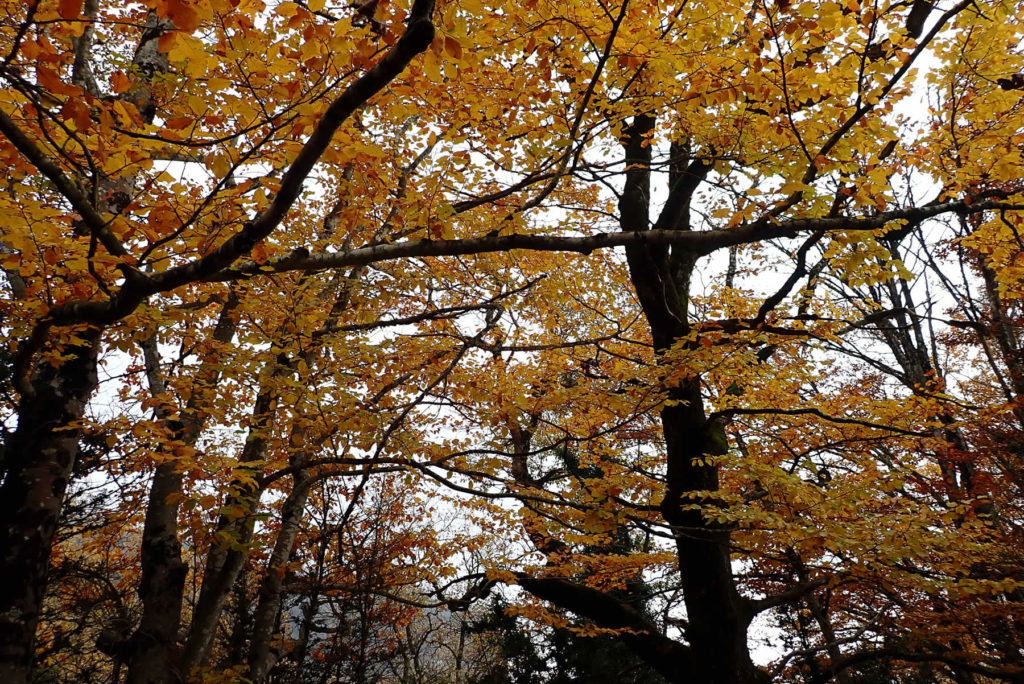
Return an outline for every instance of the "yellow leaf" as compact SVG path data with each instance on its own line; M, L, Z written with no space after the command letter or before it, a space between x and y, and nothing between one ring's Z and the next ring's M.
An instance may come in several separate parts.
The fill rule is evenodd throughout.
M228 79L215 77L207 80L207 87L212 92L219 92L231 86L232 82Z
M423 56L422 64L424 72L431 81L438 82L443 81L440 69L440 64L433 51L427 51Z
M463 50L461 45L458 40L455 39L450 36L446 36L444 40L444 46L445 52L453 58L457 60L461 59L463 54Z

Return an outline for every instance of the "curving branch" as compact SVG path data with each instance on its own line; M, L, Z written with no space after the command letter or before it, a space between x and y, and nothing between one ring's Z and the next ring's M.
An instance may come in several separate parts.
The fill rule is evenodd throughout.
M590 620L601 628L622 630L618 638L670 681L690 681L690 674L693 670L694 656L691 648L661 634L656 625L632 606L602 591L558 577L534 577L519 572L516 576L519 585L535 597L542 599Z

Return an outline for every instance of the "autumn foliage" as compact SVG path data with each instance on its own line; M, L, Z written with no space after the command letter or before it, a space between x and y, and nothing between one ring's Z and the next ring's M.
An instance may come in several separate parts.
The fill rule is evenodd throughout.
M636 0L372 0L368 2L5 0L0 9L0 337L0 578L0 682L554 681L604 659L565 656L590 638L622 649L620 676L715 684L1024 681L1024 204L1023 5L1009 1L643 2Z

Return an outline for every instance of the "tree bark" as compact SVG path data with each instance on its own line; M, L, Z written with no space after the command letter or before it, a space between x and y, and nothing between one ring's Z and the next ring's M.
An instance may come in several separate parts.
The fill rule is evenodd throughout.
M738 594L732 573L729 530L692 506L719 489L718 466L706 459L726 453L725 427L707 418L700 390L700 377L696 374L664 387L666 401L660 415L666 447L666 487L660 511L673 530L687 615L687 646L662 636L652 624L623 603L602 592L559 578L519 578L522 587L536 596L607 627L633 630L622 635L623 642L671 681L689 684L762 684L770 678L751 661L746 633L754 613L754 603ZM689 285L693 269L703 252L691 246L638 239L626 242L626 253L632 284L650 327L656 355L662 357L689 334ZM655 130L655 118L638 114L624 130L625 182L618 206L622 234L650 231L651 140ZM689 208L691 196L712 167L704 160L690 157L687 145L673 144L668 197L653 230L661 232L689 232ZM512 462L519 481L529 481L524 462ZM533 539L543 553L554 549L558 541Z

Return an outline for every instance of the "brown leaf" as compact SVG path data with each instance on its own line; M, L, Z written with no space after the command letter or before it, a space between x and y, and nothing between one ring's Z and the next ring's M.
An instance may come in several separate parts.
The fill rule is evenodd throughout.
M59 0L59 6L58 11L61 17L65 19L74 19L80 17L83 4L83 0Z

